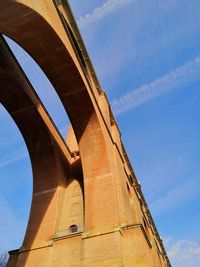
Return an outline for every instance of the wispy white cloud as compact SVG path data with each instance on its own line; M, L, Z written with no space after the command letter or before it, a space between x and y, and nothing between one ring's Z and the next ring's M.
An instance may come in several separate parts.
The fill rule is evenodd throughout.
M126 94L118 99L112 100L111 104L116 115L118 115L137 107L147 102L148 102L156 97L186 85L200 78L200 55L193 60L181 66L161 77L149 84L145 84L138 88L130 91Z
M198 185L198 179L190 179L187 181L182 183L181 185L175 186L167 192L161 197L157 199L152 203L150 205L152 211L154 215L155 215L168 212L178 208L182 206L182 207L187 203L188 203L194 199L200 194L200 189Z
M0 231L0 237L1 235L0 242L0 251L7 251L9 250L18 248L22 241L23 236L25 228L25 223L27 222L23 222L19 221L15 214L15 213L6 200L6 199L1 196L0 197L0 212L1 210L0 223L1 226Z
M106 16L107 16L116 10L125 5L133 1L134 0L108 0L100 6L95 8L92 12L80 17L78 20L78 24L80 28L83 28L95 22L100 20Z
M28 157L28 152L23 149L20 149L12 152L8 152L5 156L4 154L1 158L0 156L0 167L4 167L11 164L19 161L23 159Z
M172 266L177 267L183 267L200 266L200 245L198 242L191 240L181 240L175 241L172 239L168 239L165 243L168 255L172 264Z

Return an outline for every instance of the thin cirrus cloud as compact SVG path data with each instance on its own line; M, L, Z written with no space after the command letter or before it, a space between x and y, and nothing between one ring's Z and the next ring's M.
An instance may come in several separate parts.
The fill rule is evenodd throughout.
M124 113L145 103L150 101L155 98L161 95L169 92L176 89L189 84L194 81L199 79L200 75L200 56L198 56L193 60L188 62L180 67L175 69L161 77L151 83L143 85L136 89L130 91L123 96L118 99L114 99L111 103L113 109L115 114L118 115Z
M14 163L26 158L28 158L28 152L27 152L23 149L22 149L12 152L9 153L0 158L0 168Z
M80 17L78 20L78 24L80 28L84 28L93 23L100 20L106 16L107 16L116 10L129 3L133 2L133 0L108 0L100 6L96 7L92 12Z
M14 246L18 247L20 245L23 234L24 222L20 221L16 216L14 211L10 206L6 199L2 196L0 196L0 208L2 216L0 216L1 233L0 246L0 253L5 251L6 252L7 251ZM8 229L10 230L8 232L7 228Z
M200 266L200 245L198 242L191 240L174 240L170 238L164 242L167 250L168 255L173 266L180 267L185 266L183 267Z
M186 181L182 183L182 184L172 188L161 197L157 199L152 203L150 205L152 211L154 215L165 214L184 206L187 203L189 203L196 199L200 192L200 188L199 188L197 179L190 179ZM185 191L186 192L188 193L186 195Z

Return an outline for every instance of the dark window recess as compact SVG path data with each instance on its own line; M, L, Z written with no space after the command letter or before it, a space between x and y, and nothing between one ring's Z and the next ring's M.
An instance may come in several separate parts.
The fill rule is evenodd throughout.
M133 183L133 179L132 175L129 175L129 180L131 185L133 185L134 181Z
M72 233L78 232L78 226L76 225L72 225L69 227L69 231Z

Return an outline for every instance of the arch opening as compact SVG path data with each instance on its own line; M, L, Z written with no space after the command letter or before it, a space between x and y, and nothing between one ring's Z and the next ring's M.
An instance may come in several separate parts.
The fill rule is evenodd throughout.
M55 124L64 139L67 133L67 129L69 125L69 119L67 114L60 99L51 83L43 71L34 59L18 44L13 40L7 36L3 35L9 47L15 56L17 60L24 72L28 78L31 84L43 103L48 112Z
M17 78L18 72L16 71L14 76L10 74L9 66L7 66L2 55L2 43L1 41L0 66L0 103L2 103L12 117L21 132L28 149L31 161L33 176L33 192L30 216L28 225L23 243L23 247L29 247L38 242L48 240L52 237L55 230L56 213L57 209L55 205L57 202L55 193L62 177L61 162L61 153L57 146L53 141L52 136L41 117L35 104L22 88L23 84L21 84ZM45 232L41 229L47 224L51 224L51 227Z
M117 205L113 196L108 199L109 204L104 209L105 216L101 219L99 213L95 212L92 217L90 215L95 206L102 207L102 199L107 198L99 193L101 189L96 186L97 178L101 176L106 180L108 186L114 187L113 180L107 178L107 174L111 178L111 161L108 151L107 132L103 130L105 126L99 108L95 88L91 88L88 84L86 76L80 65L79 60L73 50L74 49L68 37L55 7L52 1L45 1L44 6L36 5L31 1L24 2L20 0L18 1L2 0L0 3L0 9L7 11L2 12L0 18L0 32L12 39L25 49L35 60L50 80L62 102L72 124L76 137L80 151L81 159L81 163L83 167L84 179L84 189L86 193L87 201L85 221L88 229L105 225L115 224L119 221L117 216L110 217L111 207L117 210ZM23 21L23 25L19 24L25 13L27 15L27 19ZM91 194L87 194L90 190L90 187L94 187L95 191ZM11 12L15 9L15 16L11 16L9 12ZM54 147L51 152L54 160ZM100 197L94 199L94 194ZM90 179L91 184L87 183ZM23 28L23 34L20 33Z
M1 228L0 229L0 251L4 250L8 251L12 248L20 247L22 243L25 233L28 221L31 205L31 199L33 187L33 176L30 158L27 147L18 127L5 108L0 103L0 208L1 212L0 221Z
M38 211L36 196L40 196L43 192L50 191L51 193L46 205L47 207L53 197L54 193L57 189L57 184L62 183L66 183L66 175L69 174L69 170L63 171L63 169L67 169L67 166L62 166L63 162L59 158L59 154L55 148L51 138L49 135L48 130L45 126L37 110L37 108L27 94L26 90L21 90L21 85L17 77L17 71L15 75L9 75L9 66L2 64L1 67L2 71L0 79L0 83L2 86L0 94L0 101L4 103L5 106L8 106L13 117L16 121L22 132L30 152L33 166L34 180L34 184L33 199L30 219L34 222L35 218L34 213ZM46 206L43 210L40 209L41 214L35 228L34 234L30 234L30 231L32 231L33 225L30 220L27 230L27 234L24 242L25 246L29 245L37 239L39 229L47 208ZM43 185L37 176L39 171L39 176L47 175L49 167L52 173L52 164L54 165L53 176L44 188ZM81 189L79 193L79 199L80 197L79 205L80 207L78 212L81 219L78 220L79 228L83 228L83 194ZM81 164L79 163L79 167L74 167L77 163L77 161L72 164L72 169L76 176L77 171L82 174ZM40 155L40 148L36 148L42 146L41 150L43 150L43 145L45 151L41 151L42 155ZM76 147L78 147L75 137L74 132L73 133L74 142L76 142ZM48 239L52 238L52 234L47 233ZM53 150L52 152L49 151L49 147L50 143ZM51 232L56 231L52 226ZM35 130L37 129L36 137L35 134ZM33 130L33 135L31 134L31 130ZM38 161L43 161L43 164L42 164ZM49 188L49 182L52 183ZM54 214L56 214L56 206L55 209ZM56 217L54 221L58 221ZM83 180L80 181L83 185ZM34 154L36 150L37 155ZM60 166L57 170L58 164ZM2 56L2 50L1 52L1 58ZM41 156L45 158L41 159ZM40 173L42 168L42 174ZM51 224L54 224L53 220ZM17 106L15 103L16 99Z

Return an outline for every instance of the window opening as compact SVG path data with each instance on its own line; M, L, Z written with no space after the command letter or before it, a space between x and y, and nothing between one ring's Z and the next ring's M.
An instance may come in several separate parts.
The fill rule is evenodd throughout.
M70 233L73 233L78 232L78 226L76 225L71 225L69 228Z

